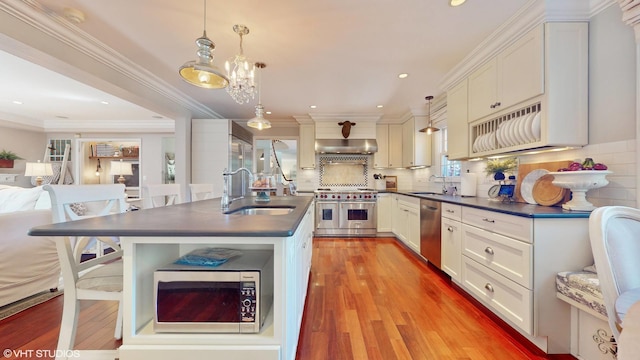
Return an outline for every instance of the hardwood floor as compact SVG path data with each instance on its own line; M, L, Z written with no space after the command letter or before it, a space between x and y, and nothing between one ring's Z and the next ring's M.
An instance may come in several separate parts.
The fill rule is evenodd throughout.
M394 359L492 359L545 359L543 355L531 353L451 286L447 278L418 259L392 238L360 239L315 238L314 243L313 264L298 350L297 359L303 360ZM2 350L24 351L55 350L59 329L63 296L59 297L0 321L0 337ZM113 349L121 344L113 338L117 306L115 302L82 301L80 323L76 343L77 349Z
M316 238L314 242L313 265L298 352L298 359L386 359L545 359L529 352L454 289L446 277L419 260L391 238L363 239L338 239Z

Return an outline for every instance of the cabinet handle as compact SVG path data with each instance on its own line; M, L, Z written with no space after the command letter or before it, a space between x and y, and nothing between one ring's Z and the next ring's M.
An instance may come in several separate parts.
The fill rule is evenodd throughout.
M491 220L487 218L483 218L482 220L486 222L493 223L495 223L495 220Z
M486 251L484 252L490 255L494 255L494 250L490 247L486 247L484 251Z
M449 213L454 213L455 211L448 209L445 211Z
M497 102L495 103L491 105L490 104L490 108L492 108L493 109L498 107L502 104L499 102Z
M493 287L490 283L486 283L484 287L487 290L492 293L494 292L494 288Z
M453 227L449 226L447 229L449 232L453 232L454 231Z

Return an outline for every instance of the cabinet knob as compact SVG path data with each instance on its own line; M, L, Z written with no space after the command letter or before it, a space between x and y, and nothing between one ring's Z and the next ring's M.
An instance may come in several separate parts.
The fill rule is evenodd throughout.
M449 226L447 229L449 232L453 232L454 231L453 227Z
M487 218L483 218L482 220L489 223L495 223L495 220L491 220Z
M494 288L493 287L490 283L486 283L484 287L487 290L492 293L494 292Z
M494 250L490 247L486 247L484 251L486 253L490 255L494 255Z

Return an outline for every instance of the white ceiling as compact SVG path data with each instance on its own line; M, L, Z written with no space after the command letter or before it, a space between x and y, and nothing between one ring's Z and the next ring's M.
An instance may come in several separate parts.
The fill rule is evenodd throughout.
M288 119L305 114L378 114L387 119L399 119L411 109L425 106L424 96L441 94L440 83L445 75L484 39L521 8L528 0L469 0L461 7L450 7L447 0L333 0L311 1L275 0L263 1L237 0L208 0L206 33L216 44L214 64L222 68L225 60L239 51L239 38L232 30L234 23L249 26L250 34L244 37L244 53L248 58L268 64L262 73L262 103L271 114L268 119ZM235 103L224 90L206 90L189 85L179 78L177 70L183 63L196 58L195 39L203 34L203 0L116 0L106 1L84 0L23 0L41 5L43 10L61 14L66 7L80 10L86 17L77 27L144 68L178 93L202 105L223 118L246 119L252 118L256 101L242 105ZM73 80L47 70L57 70L55 65L40 67L0 51L0 79L0 118L54 120L63 117L82 120L131 119L153 119L160 114L141 103L136 96L127 97L124 91L115 96ZM409 78L399 80L398 73L409 73ZM23 101L22 105L13 104L14 100ZM14 52L5 46L2 50ZM72 59L66 65L74 66Z

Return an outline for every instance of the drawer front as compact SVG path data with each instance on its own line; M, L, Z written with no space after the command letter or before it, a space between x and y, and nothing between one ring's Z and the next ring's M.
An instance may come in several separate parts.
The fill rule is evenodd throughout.
M533 219L527 218L467 207L463 207L462 212L463 222L469 224L473 225L486 230L494 232L527 242L532 243L533 235Z
M464 224L462 238L462 253L468 257L529 289L532 289L532 245L521 241L516 240L472 226Z
M442 216L453 220L461 221L462 215L462 207L463 206L446 203L442 203Z
M504 319L506 319L529 335L533 334L533 328L532 316L533 312L532 305L533 292L521 286L468 258L463 255L462 274L464 287L477 298L484 302L492 311Z

